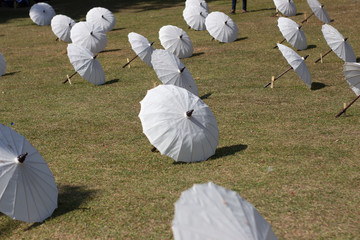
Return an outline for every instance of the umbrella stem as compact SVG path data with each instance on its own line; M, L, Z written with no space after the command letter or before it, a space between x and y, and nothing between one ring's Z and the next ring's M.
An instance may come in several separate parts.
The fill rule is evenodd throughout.
M64 84L69 81L69 79L70 79L75 75L76 75L77 72L75 72L70 76L68 77L70 78L68 78L64 81L62 83Z
M278 43L281 44L286 40L285 38L280 42ZM275 45L273 49L275 49L279 46L276 45L276 47Z
M139 56L137 55L133 58L123 66L121 67L124 68L128 65Z
M274 81L278 79L292 69L294 68L291 67L279 75L275 78L274 77ZM269 83L267 83L264 87L264 88L268 87L271 83L270 81Z
M25 160L27 155L28 155L27 151L26 153L19 155L18 158L17 158L20 163L23 163Z
M302 23L307 22L308 19L314 15L314 12L311 13L313 14L310 14L307 18L302 21L301 20L301 24L304 24Z
M185 69L187 67L182 67L184 68L180 69L180 73L182 73Z
M348 108L360 98L360 95L358 96L345 108L339 113L335 116L337 117L341 116L344 112L345 113Z
M315 63L319 62L321 59L322 58L329 54L331 51L332 53L332 49L331 49L323 55L322 56L322 57L316 60Z
M186 115L189 119L191 117L194 110L194 109L191 110L186 112Z

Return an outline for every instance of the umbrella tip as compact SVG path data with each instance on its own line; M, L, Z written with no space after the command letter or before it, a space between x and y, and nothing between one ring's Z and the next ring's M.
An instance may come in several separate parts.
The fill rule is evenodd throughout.
M20 163L23 163L25 160L27 155L28 155L27 151L26 153L19 155L17 159Z
M151 46L155 43L153 42L149 45Z
M347 41L348 38L347 37L343 39L344 42Z
M303 60L306 60L309 56L310 55L305 55L307 56L303 57Z
M194 110L194 109L191 110L186 112L186 117L189 118L191 117Z
M179 38L182 39L183 35L180 35Z
M183 69L179 69L179 73L182 73L185 69L186 67L181 68Z
M91 30L90 35L93 35L93 32Z

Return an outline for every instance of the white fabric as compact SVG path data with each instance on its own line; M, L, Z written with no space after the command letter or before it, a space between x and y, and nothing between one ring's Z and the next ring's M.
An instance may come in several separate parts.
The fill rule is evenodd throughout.
M206 184L196 184L191 188L183 192L180 198L175 204L175 215L172 224L172 229L175 240L202 240L204 239L211 240L276 240L277 238L268 222L261 216L253 205L248 202L235 192L224 188L210 182Z
M171 157L176 161L187 162L194 162L206 160L215 153L218 142L219 134L216 120L210 109L200 98L183 88L172 85L160 85L155 88L149 90L143 100L140 102L141 108L139 115L142 125L144 133L152 144L164 155ZM190 118L186 116L186 111L194 110Z
M356 57L354 52L348 41L345 41L345 39L342 34L338 32L335 28L330 25L326 24L325 23L322 27L322 32L327 43L334 53L345 62L356 62Z
M24 137L7 126L0 124L0 212L5 214L14 219L29 222L41 222L50 216L57 207L57 202L58 192L54 178L49 168L44 160L38 152ZM28 154L23 164L18 161L18 156L27 152Z
M89 50L79 45L74 44L69 44L67 48L67 52L69 59L75 70L77 72L84 78L88 81L96 85L100 85L105 83L105 76L104 72L100 63Z
M41 3L37 3L35 4L30 8L29 15L32 21L36 24L42 26L51 24L51 20L56 14L54 10L49 4L42 2Z
M104 50L107 44L107 37L105 32L99 27L91 23L85 22L82 21L77 23L73 26L71 30L70 35L72 42L72 43L80 45L88 49L93 53L95 54L100 52Z
M326 24L330 23L331 20L326 11L324 7L319 1L315 0L307 0L309 6L312 10L314 14L318 19Z
M186 22L192 29L200 31L201 30L206 30L205 20L208 15L208 12L203 8L198 6L194 6L190 5L184 9L183 14L184 19Z
M158 77L163 84L170 84L178 86L186 89L196 95L198 95L198 90L195 82L190 72L185 68L181 73L181 69L185 67L178 57L173 54L169 52L164 50L159 49L154 51L151 58L151 62L156 73Z
M207 17L205 21L206 28L210 35L217 40L221 42L225 42L226 43L235 41L237 39L239 32L238 28L234 21L228 16L225 14L221 12L211 12Z
M303 58L297 54L294 50L281 44L277 44L278 47L285 59L296 72L306 85L310 88L311 88L312 79L311 78L310 73L305 63Z
M166 50L172 53L178 57L180 58L184 58L191 57L193 53L193 46L189 36L188 37L187 33L180 28L171 25L167 25L162 27L161 27L159 31L159 37L161 44L164 48Z
M293 0L273 0L275 5L279 12L286 16L291 17L291 16L295 16L297 11L295 4Z
M74 26L76 22L74 20L67 16L59 14L59 15L54 16L51 21L51 27L54 34L60 39L65 42L71 43L70 32L73 26Z
M0 53L0 76L4 75L6 71L6 61L3 55Z
M288 18L283 17L279 17L278 20L278 26L282 34L287 41L294 47L299 50L303 50L307 49L307 41L304 33L300 26L294 21Z
M355 93L358 97L360 94L360 65L359 63L351 62L345 62L343 71L345 78L348 83L350 87Z
M207 13L209 13L209 9L208 5L205 0L186 0L185 3L185 8L189 7L190 6L200 7L204 9Z
M151 67L152 67L151 60L151 56L154 50L153 46L152 45L148 40L148 39L141 35L134 32L132 32L128 34L128 40L131 45L131 46L134 51L140 58L142 60Z
M105 8L101 7L96 7L89 10L86 16L86 21L98 26L104 31L107 32L111 31L114 27L116 23L116 20L112 12Z

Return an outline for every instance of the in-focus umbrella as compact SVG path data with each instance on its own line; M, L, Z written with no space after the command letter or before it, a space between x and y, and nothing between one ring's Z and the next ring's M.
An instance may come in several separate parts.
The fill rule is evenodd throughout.
M100 63L93 54L93 53L86 48L82 46L73 43L68 45L67 50L68 57L76 72L66 79L63 83L65 83L73 76L78 73L89 82L90 82L96 85L101 85L105 83L105 75L102 67Z
M195 30L206 30L205 21L206 17L208 16L208 12L203 8L198 6L191 6L193 5L186 7L183 12L183 15L184 19L189 26L190 27Z
M98 26L104 31L106 32L111 31L114 27L116 23L116 20L112 12L105 8L101 7L96 7L89 10L86 16L86 21Z
M348 43L347 38L344 38L343 35L330 25L326 24L325 23L322 27L322 32L325 39L327 43L331 49L320 57L320 58L315 61L315 63L319 62L320 60L328 54L333 51L335 54L345 62L356 62L356 57L354 52L350 44Z
M21 135L7 126L0 124L0 212L5 214L14 219L29 222L41 222L50 216L57 207L57 202L58 192L54 178L48 166L37 150Z
M136 54L136 56L123 66L123 68L125 67L132 62L135 58L139 56L141 60L142 60L151 67L152 67L151 60L151 56L154 50L153 46L153 43L150 43L147 38L137 33L133 32L132 32L128 34L128 40L131 45L132 48Z
M106 34L100 27L88 22L82 22L84 21L76 23L71 30L70 35L72 42L72 43L80 45L88 49L93 53L95 54L100 52L105 49L105 48L107 44L107 38Z
M273 82L279 78L292 69L296 70L295 71L306 85L310 88L311 88L311 84L312 82L311 78L310 73L304 61L308 56L308 55L304 57L299 56L294 50L281 44L278 44L278 47L284 57L287 61L291 67L281 74L275 78L274 78ZM266 87L268 86L272 83L270 82L263 87Z
M34 4L30 9L29 14L29 15L32 21L36 24L42 26L51 24L51 20L56 14L54 10L49 4L42 2Z
M182 29L175 26L170 25L166 25L166 26L161 27L159 31L159 37L161 44L164 48L166 50L172 53L178 57L181 58L186 58L192 56L193 52L193 47L190 38L185 31L182 30Z
M190 6L194 6L203 8L208 14L209 12L209 8L207 2L204 0L186 0L185 3L185 8L189 7Z
M226 43L235 41L237 39L239 32L238 28L234 21L228 16L224 13L215 11L216 12L211 12L206 18L205 22L206 28L210 35L215 39L221 42L226 42Z
M6 70L6 61L2 54L0 52L0 76L4 75Z
M278 11L284 15L289 17L297 15L296 14L297 10L295 4L293 0L273 0L276 7Z
M65 42L71 43L70 32L72 28L73 24L74 26L76 22L74 20L67 16L59 14L59 15L54 16L51 21L51 27L54 34L60 39Z
M305 19L300 23L302 23L306 22L311 16L315 15L318 19L326 24L330 23L331 20L326 11L324 7L324 5L320 4L320 2L316 0L307 0L308 4L310 7L313 13L311 14Z
M172 229L175 240L202 239L241 240L275 240L277 239L270 225L259 213L253 205L245 200L237 193L217 185L211 182L204 184L196 184L191 188L183 192L180 198L175 204L175 213L172 225Z
M304 33L300 26L294 21L288 18L283 17L279 17L278 22L278 26L284 38L285 38L281 43L286 39L293 47L299 50L303 50L307 49L307 41Z
M187 162L194 162L206 160L215 153L216 148L218 144L218 129L216 120L209 107L197 96L183 88L172 85L160 85L148 91L144 99L140 102L141 108L139 115L142 125L143 131L153 146L157 148L162 154L171 157L176 161Z
M156 73L158 77L163 84L170 84L178 86L186 89L196 95L198 95L198 90L194 80L191 74L188 70L180 60L180 59L173 54L169 52L164 50L159 49L154 51L151 58L151 62Z

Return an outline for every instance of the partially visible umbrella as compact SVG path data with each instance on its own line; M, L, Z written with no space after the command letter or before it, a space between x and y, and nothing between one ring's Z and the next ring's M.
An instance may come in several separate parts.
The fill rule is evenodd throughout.
M291 16L295 16L297 11L295 4L293 0L273 0L275 5L279 12L286 16L291 17Z
M106 32L111 31L114 27L116 23L116 20L112 12L105 8L101 7L96 7L89 10L86 16L86 21L98 26L104 31Z
M37 150L21 135L7 126L0 124L0 212L5 214L14 219L29 222L41 222L50 216L57 207L58 192L54 178L48 166Z
M207 17L205 21L206 28L210 35L215 39L221 42L226 42L226 43L235 41L237 39L239 32L238 28L234 21L228 16L225 14L221 12L211 12Z
M132 62L135 58L139 56L141 60L142 60L151 67L152 67L151 60L151 56L154 50L153 46L153 43L150 43L147 38L137 33L133 32L132 32L128 34L128 40L131 45L132 48L136 54L136 56L123 66L123 68L125 67Z
M170 84L178 86L186 89L196 95L198 95L198 90L194 80L191 74L188 70L180 60L180 59L173 54L169 52L164 50L159 49L154 51L151 58L151 62L153 66L153 68L161 82L164 84Z
M183 14L184 19L189 26L190 27L195 30L206 30L205 20L208 15L208 12L203 8L198 6L194 6L190 5L184 9Z
M186 58L192 56L193 52L193 47L190 38L187 33L180 28L171 25L168 25L161 27L159 31L159 37L161 44L164 48L166 50L172 53L178 57L181 58Z
M59 14L59 15L54 16L51 21L51 27L54 34L60 39L65 42L71 43L70 32L72 28L72 26L74 26L76 22L74 20L67 16Z
M32 21L36 24L42 26L51 24L51 20L56 14L54 10L49 4L42 2L41 2L33 5L30 9L29 14Z
M209 8L207 2L204 0L186 0L185 2L185 6L186 8L190 6L194 6L203 8L208 14L209 12Z
M316 0L307 0L308 4L310 7L313 13L310 15L305 19L300 23L302 23L306 22L312 15L315 15L318 19L326 24L330 23L331 20L326 11L324 7L324 5L320 4L320 2Z
M155 88L149 90L143 100L140 102L141 108L139 115L142 125L144 134L146 135L152 145L159 150L161 154L166 155L172 158L176 161L185 162L194 162L206 160L214 154L218 143L219 134L216 120L209 107L197 96L183 88L172 85L160 85Z
M295 48L299 50L303 50L307 49L307 42L306 37L300 26L294 21L288 18L282 17L281 16L278 20L278 26L284 38ZM280 43L284 42L284 40L281 42Z
M3 55L0 53L0 76L4 75L6 70L6 61Z
M275 240L277 239L270 225L259 213L253 205L245 200L237 193L217 185L212 182L204 184L196 184L191 188L183 192L180 198L175 204L175 213L172 225L172 229L175 240L202 239L242 240Z

